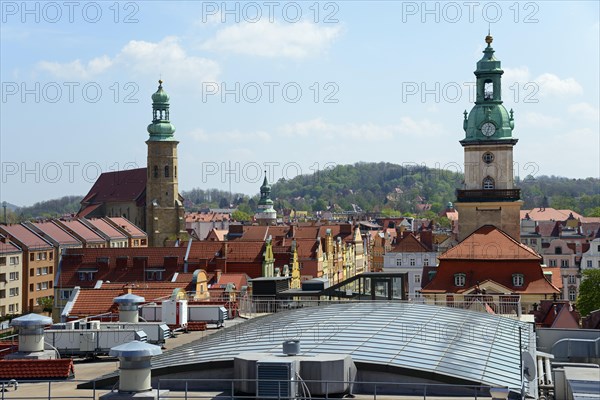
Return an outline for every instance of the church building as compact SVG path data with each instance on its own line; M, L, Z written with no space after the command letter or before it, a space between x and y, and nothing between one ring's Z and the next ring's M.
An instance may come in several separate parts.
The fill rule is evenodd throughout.
M150 246L164 246L167 240L183 240L187 238L184 215L183 200L178 191L178 171L177 146L179 142L174 137L175 128L169 119L169 96L164 90L160 79L158 89L152 96L153 115L151 124L146 128L150 136L146 142L148 151L147 167L101 174L89 192L81 202L81 207L76 217L80 218L111 217L125 217L147 232Z

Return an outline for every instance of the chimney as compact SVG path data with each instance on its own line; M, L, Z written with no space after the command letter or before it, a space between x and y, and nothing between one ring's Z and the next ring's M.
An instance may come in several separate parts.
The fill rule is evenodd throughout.
M426 246L429 250L433 250L433 232L430 230L423 230L420 235L421 243Z

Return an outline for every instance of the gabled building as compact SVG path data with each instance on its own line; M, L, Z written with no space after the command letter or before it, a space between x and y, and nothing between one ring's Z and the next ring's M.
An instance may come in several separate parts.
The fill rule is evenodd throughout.
M437 266L437 253L423 243L412 234L408 233L398 240L384 256L384 265L383 272L401 272L407 274L407 281L405 286L407 297L413 299L420 297L422 277L424 267Z
M53 245L22 224L14 224L12 225L0 225L0 233L16 245L23 251L21 277L21 286L20 290L21 294L21 313L33 312L34 307L41 305L41 299L52 299L53 295L53 286L54 274L57 264L57 260L56 251Z
M554 299L561 292L545 277L541 264L542 258L537 253L494 226L487 225L481 227L455 246L439 257L439 262L435 275L422 290L423 296L429 301L440 303L467 302L475 295L484 295L495 301L501 301L503 295L519 295L525 312L533 311L533 304L541 301Z
M549 267L559 267L561 278L563 282L563 290L561 294L560 299L574 302L577 298L581 278L576 260L575 246L561 239L555 239L550 242L548 246L543 248L541 253L545 265Z
M104 239L105 239L108 244L107 248L108 247L114 248L115 247L128 247L129 242L128 238L125 234L102 218L93 218L91 219L80 219L80 221L93 231Z
M21 281L23 260L23 252L18 246L13 243L4 235L0 235L0 318L10 314L20 314L22 309L21 304L21 297L20 293L22 285Z
M127 219L123 217L108 217L104 220L122 232L127 236L128 240L128 244L126 247L148 247L148 238L146 233L140 228Z
M584 253L581 259L581 270L590 269L600 269L600 236L590 242L590 246L588 251Z
M80 219L75 219L71 220L54 220L53 222L81 242L84 248L102 248L107 247L107 240L85 224Z

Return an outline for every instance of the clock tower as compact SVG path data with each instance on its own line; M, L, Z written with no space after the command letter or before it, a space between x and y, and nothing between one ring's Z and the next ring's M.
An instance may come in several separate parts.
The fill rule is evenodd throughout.
M150 246L160 247L165 245L166 240L183 240L187 238L187 233L185 229L184 210L181 197L178 191L178 168L177 148L178 142L174 136L175 128L169 119L169 96L162 87L162 83L160 79L158 89L152 96L153 117L152 122L147 129L149 137L146 142L148 150L147 163L146 208L146 227Z
M520 242L520 210L522 203L520 199L520 190L514 187L513 164L513 148L518 140L512 136L514 126L513 111L508 112L503 104L501 96L501 77L503 73L500 63L494 56L494 50L491 46L493 39L488 33L485 40L488 45L483 52L484 56L477 64L477 68L474 73L476 77L476 102L470 113L464 112L463 128L467 136L460 142L464 149L464 187L457 191L457 200L455 204L459 217L459 241L461 241L481 226L492 225L504 231L514 239Z

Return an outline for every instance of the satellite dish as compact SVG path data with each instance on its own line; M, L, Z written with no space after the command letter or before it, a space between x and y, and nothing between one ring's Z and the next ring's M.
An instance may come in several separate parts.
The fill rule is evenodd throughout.
M523 375L527 380L531 382L536 378L536 365L535 361L529 352L523 350L522 355L522 361Z

